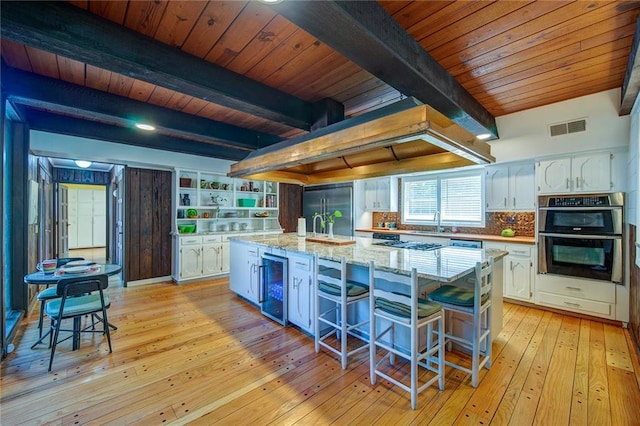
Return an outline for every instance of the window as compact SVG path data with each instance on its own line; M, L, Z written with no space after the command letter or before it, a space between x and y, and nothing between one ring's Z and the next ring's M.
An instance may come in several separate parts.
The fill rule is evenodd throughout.
M463 172L444 175L424 175L411 177L403 179L403 223L412 224L430 225L480 227L484 226L482 170L478 169L471 172Z

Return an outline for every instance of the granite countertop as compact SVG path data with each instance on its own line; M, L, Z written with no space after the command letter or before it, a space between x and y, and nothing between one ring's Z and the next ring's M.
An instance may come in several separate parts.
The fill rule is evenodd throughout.
M479 234L454 233L438 232L426 232L411 230L403 230L387 228L380 228L374 227L372 228L364 228L356 229L356 232L371 232L389 234L407 235L414 236L421 236L445 238L465 239L498 242L524 244L535 244L535 237L526 236L504 237L499 235Z
M424 251L404 249L374 245L380 241L371 238L359 237L336 236L337 239L355 241L355 244L343 245L333 245L308 241L294 233L283 234L242 236L231 237L232 240L249 242L264 246L313 255L317 252L320 257L339 261L344 255L349 263L368 267L371 260L375 261L376 267L398 273L408 274L415 267L418 273L419 277L439 281L450 282L468 274L474 269L476 262L485 260L490 256L499 261L508 253L504 251L444 246L438 250Z

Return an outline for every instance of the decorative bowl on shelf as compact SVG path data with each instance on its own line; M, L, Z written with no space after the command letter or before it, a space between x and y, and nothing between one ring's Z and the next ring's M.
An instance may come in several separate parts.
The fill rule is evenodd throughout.
M178 229L179 233L191 233L195 232L196 226L197 225L190 224L186 224L184 225L178 225Z
M265 211L266 212L262 212L254 213L255 218L256 217L268 217L269 215L269 213Z

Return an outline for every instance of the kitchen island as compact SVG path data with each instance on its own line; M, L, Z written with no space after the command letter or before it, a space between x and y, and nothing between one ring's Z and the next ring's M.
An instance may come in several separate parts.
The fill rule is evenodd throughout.
M231 239L231 257L230 288L239 295L257 305L261 299L260 293L260 273L261 259L264 254L270 254L288 259L288 265L287 289L288 320L297 325L310 334L314 334L313 325L313 291L314 275L313 256L316 252L322 258L338 261L344 256L349 264L348 278L367 283L369 262L373 260L378 268L401 274L409 274L412 268L416 268L423 296L444 283L453 282L473 273L477 262L486 260L490 257L494 258L492 309L492 336L497 336L502 327L502 258L507 254L505 251L456 247L445 247L428 251L419 251L376 245L380 240L370 238L335 236L339 241L351 243L346 245L334 245L326 243L312 242L294 233L271 235L238 236Z

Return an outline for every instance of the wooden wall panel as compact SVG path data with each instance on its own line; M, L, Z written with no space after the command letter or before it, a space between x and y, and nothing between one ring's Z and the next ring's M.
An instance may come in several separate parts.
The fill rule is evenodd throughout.
M630 312L629 329L635 341L637 351L640 355L640 269L635 263L637 248L635 245L636 237L638 230L636 226L630 224L629 228L628 239L630 266Z
M279 221L285 233L297 231L297 220L302 214L302 188L300 185L292 184L287 184L281 183L279 187L280 188L279 197Z
M171 275L171 178L171 172L131 168L125 168L125 281L140 280Z

